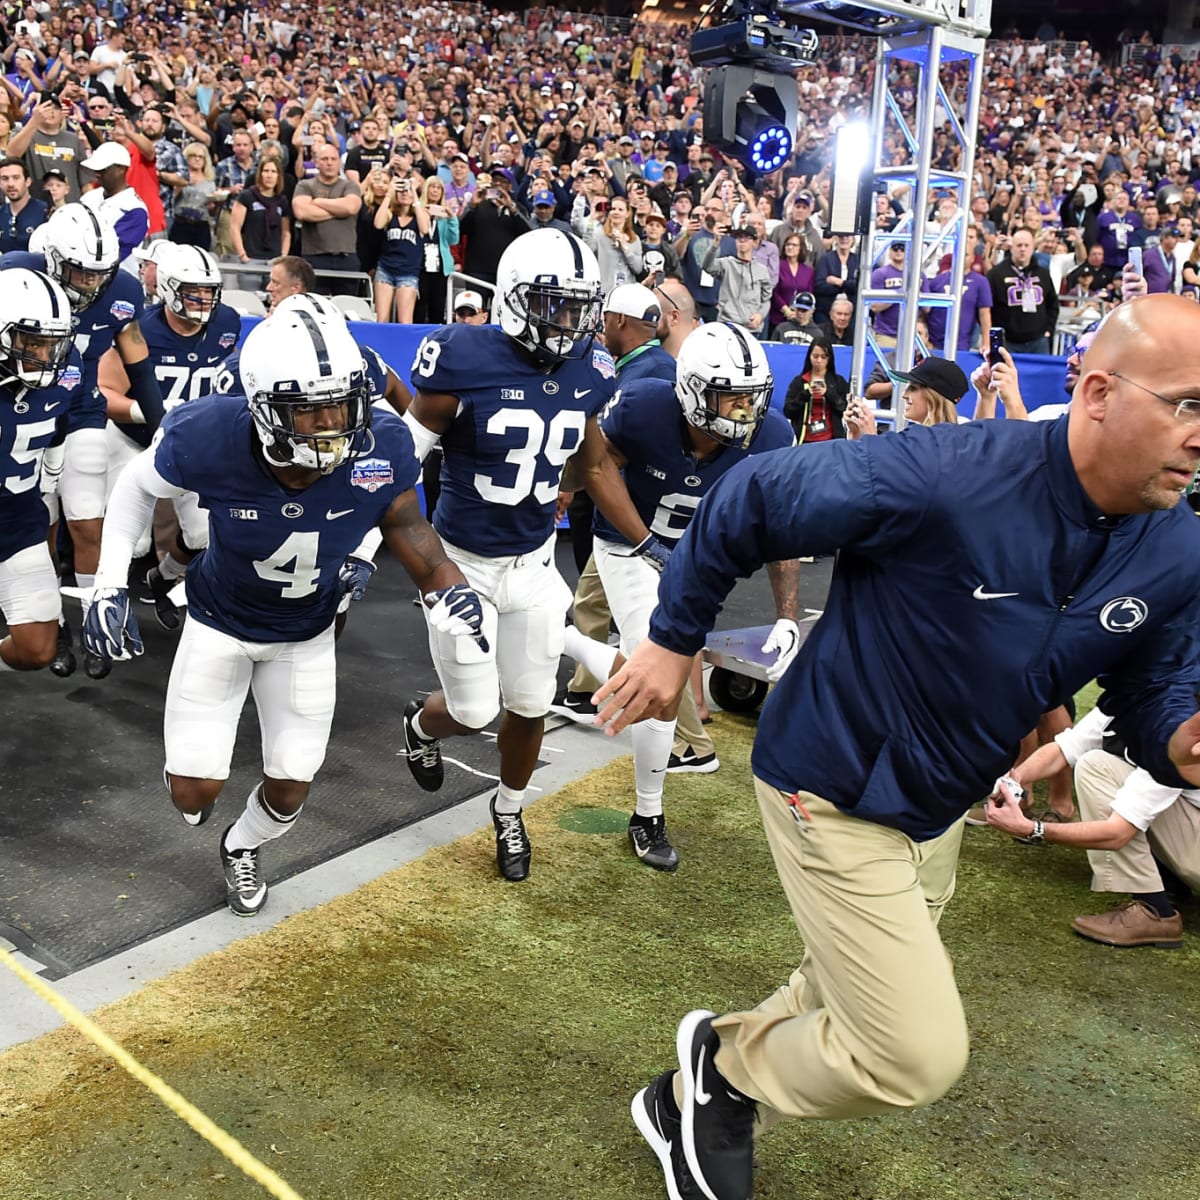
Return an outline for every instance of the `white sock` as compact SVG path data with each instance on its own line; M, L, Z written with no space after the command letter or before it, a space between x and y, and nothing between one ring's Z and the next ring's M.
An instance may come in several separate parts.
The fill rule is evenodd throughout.
M0 656L0 672L9 671L14 671L15 669L6 662L2 656Z
M517 789L510 788L500 782L494 806L496 813L509 814L515 814L522 811L525 788Z
M174 581L183 577L187 568L187 564L182 564L176 560L168 553L162 558L158 568L163 580Z
M597 679L606 682L611 672L613 663L618 653L618 648L586 637L575 626L567 626L565 630L564 648L567 655L579 663Z
M431 741L438 740L425 732L420 720L423 709L412 718L410 723L417 737L423 741Z
M647 817L660 816L663 811L663 790L666 769L673 746L675 722L649 719L631 726L634 755L636 798L636 814Z
M76 570L75 575L77 586L82 589L90 589L94 588L95 582L95 575L82 573ZM85 617L91 605L90 599L81 599L81 605L82 613Z
M225 837L225 849L230 852L246 849L255 849L265 842L281 837L292 826L302 810L303 806L290 816L284 816L273 811L266 802L261 783L249 794L244 812Z

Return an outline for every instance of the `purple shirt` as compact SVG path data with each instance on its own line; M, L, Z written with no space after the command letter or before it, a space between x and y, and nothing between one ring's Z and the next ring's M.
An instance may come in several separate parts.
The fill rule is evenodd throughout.
M1126 263L1128 256L1128 249L1132 242L1134 232L1141 227L1140 219L1131 211L1127 210L1123 217L1118 216L1113 210L1104 210L1097 219L1097 240L1104 250L1104 265L1120 270Z
M972 331L977 320L978 310L982 308L990 309L992 305L991 288L985 276L975 271L969 271L961 284L960 317L957 350L968 350ZM944 344L948 310L943 307L926 309L931 343L934 347L943 348ZM947 294L951 291L951 271L946 271L938 274L926 283L924 291Z
M875 334L893 337L897 336L900 311L900 305L894 304L883 308L875 312L873 326ZM903 288L904 280L903 272L889 265L885 265L874 270L871 276L871 290L883 288L894 289L899 291Z

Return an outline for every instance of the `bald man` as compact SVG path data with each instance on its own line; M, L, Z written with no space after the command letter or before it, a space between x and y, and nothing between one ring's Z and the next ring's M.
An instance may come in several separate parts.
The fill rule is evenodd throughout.
M681 280L668 278L654 289L662 302L662 313L658 327L658 337L663 349L673 357L677 357L679 349L685 339L700 323L694 298Z
M1121 305L1086 351L1068 415L1055 422L991 421L909 428L897 436L820 444L750 459L721 479L664 569L648 637L597 695L611 733L643 717L671 717L695 655L735 581L770 561L839 551L826 611L762 708L752 760L755 788L773 860L804 943L804 960L780 988L755 1007L718 1016L699 1009L685 1015L676 1034L677 1062L634 1097L633 1116L663 1169L672 1195L694 1187L707 1196L750 1197L754 1133L784 1118L845 1119L910 1109L936 1101L955 1084L967 1062L968 1023L936 925L953 892L964 815L982 796L1003 796L1014 746L1044 713L1099 676L1114 725L1136 760L1161 781L1200 786L1200 654L1200 524L1180 499L1200 462L1200 308L1182 297L1155 294ZM1035 824L1031 840L1071 843L1075 826Z

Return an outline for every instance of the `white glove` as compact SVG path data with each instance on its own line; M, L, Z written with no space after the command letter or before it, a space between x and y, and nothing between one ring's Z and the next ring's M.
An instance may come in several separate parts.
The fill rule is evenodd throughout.
M65 456L65 443L60 445L47 447L43 453L41 466L40 483L40 491L43 496L51 496L56 494L63 468Z
M768 682L775 683L780 679L798 652L800 641L798 625L794 620L779 617L761 648L763 653L778 652L774 663L765 668Z

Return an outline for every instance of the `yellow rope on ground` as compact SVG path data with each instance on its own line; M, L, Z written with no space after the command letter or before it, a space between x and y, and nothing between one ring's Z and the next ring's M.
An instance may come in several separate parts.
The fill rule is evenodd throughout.
M7 951L0 949L0 962L14 973L40 997L53 1007L64 1019L91 1040L159 1098L165 1105L248 1176L260 1184L278 1200L302 1200L298 1193L274 1172L258 1160L235 1138L222 1129L151 1071L144 1067L98 1026L34 973L23 966Z

